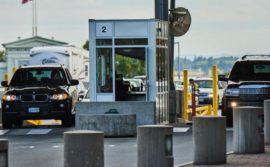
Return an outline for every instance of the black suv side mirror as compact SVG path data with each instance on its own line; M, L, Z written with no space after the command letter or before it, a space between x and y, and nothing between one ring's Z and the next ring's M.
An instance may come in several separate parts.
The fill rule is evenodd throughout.
M79 81L74 79L70 80L70 85L73 86L80 84L79 83Z
M3 87L8 87L9 85L8 86L8 81L2 81L1 84Z
M224 75L218 75L218 79L219 81L223 81L228 82L228 77Z

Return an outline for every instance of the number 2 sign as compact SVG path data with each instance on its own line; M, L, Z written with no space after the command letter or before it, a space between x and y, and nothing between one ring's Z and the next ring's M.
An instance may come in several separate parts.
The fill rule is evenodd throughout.
M96 23L96 36L112 36L112 23L104 22L100 23Z

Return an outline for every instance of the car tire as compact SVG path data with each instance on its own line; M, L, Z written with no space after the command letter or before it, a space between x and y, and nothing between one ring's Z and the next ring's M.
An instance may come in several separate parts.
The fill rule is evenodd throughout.
M2 119L3 117L2 122L2 128L4 129L8 129L12 128L12 121L8 119L5 119L3 116Z
M61 120L62 122L62 127L71 127L73 124L72 117L71 113L70 113L66 115L66 117Z
M16 120L14 123L15 126L22 127L23 125L23 120Z
M232 127L233 125L232 111L230 114L229 111L222 109L222 116L226 116L226 123L227 127Z

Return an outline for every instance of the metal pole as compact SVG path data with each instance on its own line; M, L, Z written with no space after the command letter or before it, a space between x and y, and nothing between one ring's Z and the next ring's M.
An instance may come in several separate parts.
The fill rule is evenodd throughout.
M35 36L37 36L37 2L38 1L34 0L35 4Z
M168 21L168 0L155 0L155 18L158 19Z
M170 46L169 51L169 73L170 79L169 77L170 85L170 90L173 91L175 90L174 81L173 70L174 72L174 36L170 35L170 43L172 43L168 46ZM175 7L175 0L171 0L170 3L170 9L174 9Z
M34 0L32 2L32 36L35 36L35 30L34 26L35 28L34 23L35 19L34 18L34 12L35 14L34 9L35 11L34 4Z
M180 60L180 43L178 40L178 73L179 75L178 76L180 80L181 74L180 72L181 70L180 66L181 68Z
M181 71L180 64L180 42L179 41L177 42L173 42L178 45L178 57L177 55L178 59L178 62L177 60L178 68L177 66L178 72L177 70L178 74L178 79L180 80L181 75L180 72Z

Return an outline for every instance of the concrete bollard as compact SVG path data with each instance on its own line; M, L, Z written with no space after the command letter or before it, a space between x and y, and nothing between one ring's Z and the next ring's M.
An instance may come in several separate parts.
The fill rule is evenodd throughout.
M194 159L193 163L196 165L212 165L225 164L226 162L226 117L220 116L196 116L198 117L193 117L193 131L194 153Z
M264 143L263 122L263 107L258 107L245 106L241 107L237 107L233 109L233 141L234 153L245 154L263 153L264 151Z
M265 100L264 103L264 128L265 144L269 145L270 143L270 100Z
M173 142L172 140L173 128L172 126L160 125L146 125L144 126L139 126L137 129L137 139L138 149L137 153L138 159L138 164L137 162L138 167L173 167L174 165L173 150L172 146Z
M0 166L3 167L8 167L8 140L6 139L0 139Z
M65 132L64 135L64 167L104 167L104 133L99 131L78 130L80 131L73 131Z

